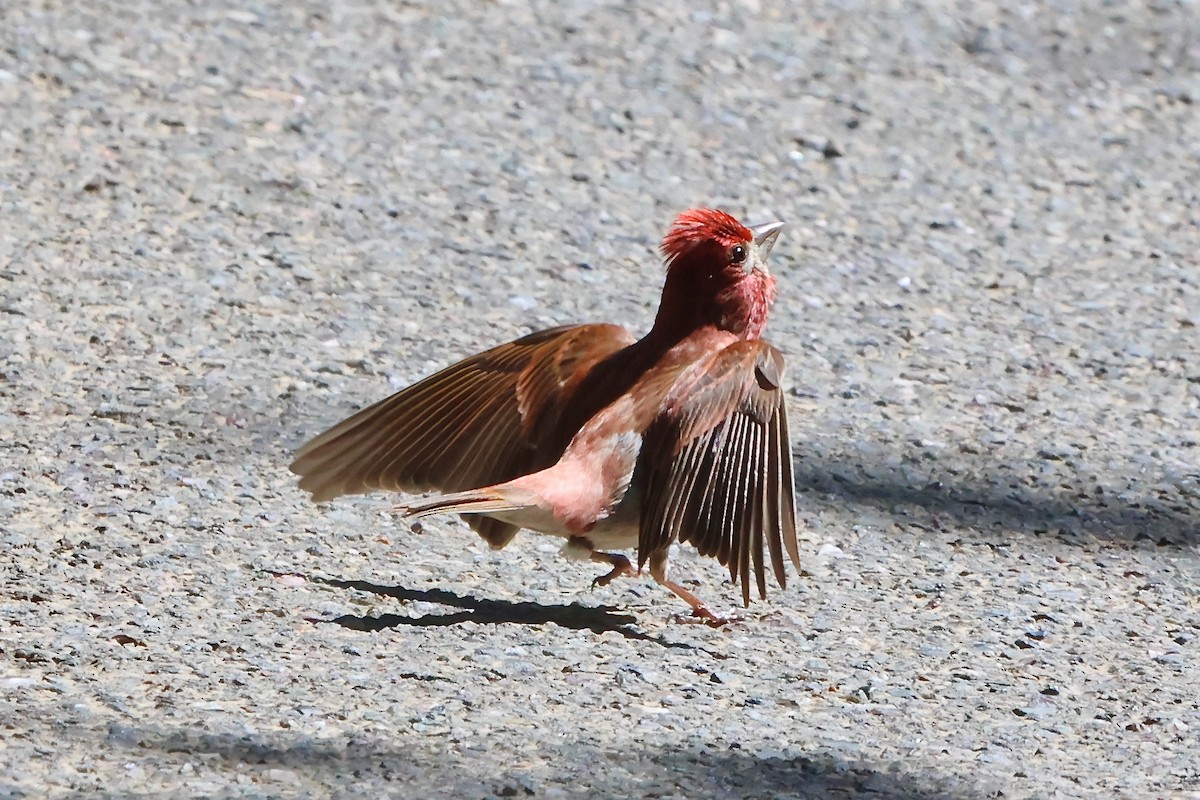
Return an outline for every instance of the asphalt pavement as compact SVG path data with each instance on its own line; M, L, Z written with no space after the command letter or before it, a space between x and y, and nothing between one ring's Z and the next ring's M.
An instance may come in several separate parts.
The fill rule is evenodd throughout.
M48 2L0 5L0 797L745 798L1200 798L1200 8L1194 0L711 2ZM663 276L656 243L676 212L698 204L789 224L771 256L781 290L766 336L787 355L805 574L722 630L672 621L681 604L647 578L590 590L599 566L560 559L557 542L530 534L493 553L459 521L436 517L417 534L387 513L396 498L378 494L314 507L285 470L296 445L353 411L465 355L542 327L595 320L647 330ZM721 611L741 598L718 565L682 549L675 574Z

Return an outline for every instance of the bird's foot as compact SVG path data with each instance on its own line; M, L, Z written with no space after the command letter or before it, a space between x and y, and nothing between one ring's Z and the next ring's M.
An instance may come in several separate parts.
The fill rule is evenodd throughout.
M688 617L678 613L672 617L673 621L688 624L706 624L712 627L719 627L731 622L737 621L741 618L733 615L724 617L716 614L709 609L707 605L693 593L667 576L665 550L651 554L649 561L651 574L658 583L688 604L692 609Z
M640 570L635 570L628 558L622 555L600 552L593 552L590 556L590 560L611 565L612 569L606 574L595 578L592 583L592 588L608 586L613 580L624 576L635 577L640 575Z
M706 606L702 604L693 608L689 614L678 613L672 616L672 621L679 624L704 624L714 628L718 628L730 623L740 621L744 618L735 614L730 614L725 616L717 615Z

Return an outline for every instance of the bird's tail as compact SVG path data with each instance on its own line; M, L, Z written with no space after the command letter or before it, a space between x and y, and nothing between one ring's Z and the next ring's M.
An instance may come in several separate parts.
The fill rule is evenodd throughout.
M528 493L503 485L493 486L434 496L395 506L392 510L407 518L419 518L439 513L491 514L518 511L529 508L534 503Z

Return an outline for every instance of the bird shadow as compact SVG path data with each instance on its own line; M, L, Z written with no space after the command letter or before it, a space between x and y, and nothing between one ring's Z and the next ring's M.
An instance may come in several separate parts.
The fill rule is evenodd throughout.
M614 632L627 639L648 642L670 649L705 650L695 645L672 641L640 631L635 626L637 618L629 614L615 613L613 607L603 606L595 607L576 603L558 605L479 598L440 589L414 589L398 586L384 586L361 580L343 580L313 576L307 580L335 588L359 590L408 602L425 602L462 609L458 613L424 615L413 617L395 614L373 616L343 615L329 620L312 618L314 622L335 624L354 630L372 632L403 626L418 627L447 627L466 623L487 624L514 624L537 626L553 623L564 628L600 634Z
M846 758L823 751L789 756L759 754L733 746L600 746L588 741L541 742L543 768L497 765L494 761L461 755L397 733L394 742L356 734L321 739L281 732L243 733L176 730L114 722L104 728L105 748L122 748L157 762L185 762L202 756L213 785L261 770L270 779L273 770L285 769L308 782L333 788L352 780L359 785L376 782L405 787L405 796L539 796L555 786L596 797L672 795L693 798L772 797L895 800L962 800L981 796L980 788L957 777L941 777L877 766L865 758Z
M1052 535L1068 540L1082 535L1129 544L1142 542L1164 547L1186 548L1200 544L1200 504L1190 505L1188 488L1174 486L1178 502L1162 501L1150 488L1116 487L1085 483L1082 479L1066 479L1059 488L1028 486L1021 483L965 484L945 472L913 466L902 472L877 465L867 458L798 455L794 460L796 485L798 494L823 495L852 506L877 509L898 520L941 531L945 517L977 529ZM972 464L970 471L990 474L1037 475L1036 463L995 465Z
M949 800L982 797L983 791L957 778L945 778L924 774L906 774L893 769L881 769L867 760L844 759L827 753L815 753L797 756L765 756L734 747L729 749L671 748L652 758L653 762L669 774L672 784L681 788L684 797L784 797L808 800L871 798L878 800Z

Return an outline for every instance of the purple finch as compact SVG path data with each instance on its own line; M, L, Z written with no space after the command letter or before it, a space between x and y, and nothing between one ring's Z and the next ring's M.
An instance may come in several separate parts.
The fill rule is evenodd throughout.
M678 216L660 245L667 269L659 310L651 330L639 340L619 325L571 325L534 333L463 360L355 414L301 447L290 467L316 502L373 490L442 492L398 507L406 517L458 512L494 548L504 548L521 528L566 539L565 554L606 564L611 570L594 582L604 586L621 575L637 575L647 563L652 578L691 605L694 615L715 623L721 622L695 595L668 577L668 553L672 542L689 542L727 567L748 606L752 571L760 597L766 599L765 551L778 584L785 587L785 552L799 571L791 452L782 381L783 355L761 339L777 289L765 262L783 224L775 222L749 228L717 209L691 209ZM637 548L637 571L625 556L608 551Z

